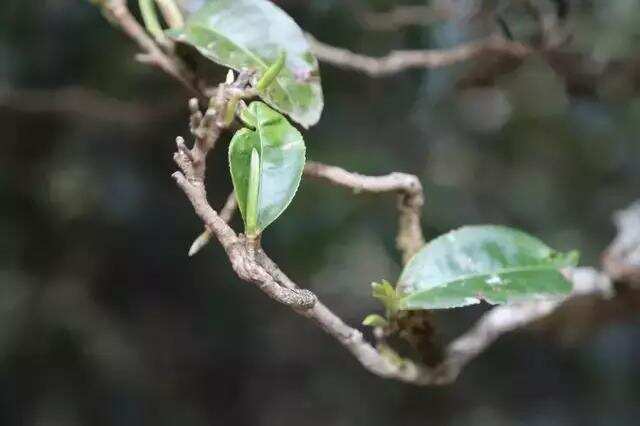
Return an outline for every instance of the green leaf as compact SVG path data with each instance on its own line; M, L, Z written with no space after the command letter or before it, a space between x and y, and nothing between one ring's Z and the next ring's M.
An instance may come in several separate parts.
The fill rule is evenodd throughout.
M383 317L377 314L371 314L366 316L364 320L362 322L363 325L373 327L384 327L388 325L388 321Z
M400 299L396 291L390 283L383 279L381 283L374 282L371 284L372 288L372 293L373 297L377 299L385 306L386 310L387 316L393 315L398 309L398 304Z
M302 31L288 15L269 0L206 0L203 5L190 13L187 6L187 18L184 28L168 30L167 34L175 40L192 45L204 56L217 63L234 69L238 71L244 68L256 70L252 83L255 87L258 81L271 65L277 62L280 55L284 54L286 58L284 67L269 86L259 91L260 97L267 103L278 110L289 115L292 119L305 127L311 126L318 122L323 108L323 98L319 75L318 64Z
M243 118L253 129L245 128L238 130L230 142L229 151L230 170L239 208L245 224L245 231L248 236L257 236L285 210L293 198L299 185L305 162L305 145L301 134L280 114L261 102L255 100L242 114Z
M571 291L571 285L557 269L577 264L578 252L562 254L553 250L536 238L521 231L501 226L482 225L464 227L436 238L420 250L406 266L399 280L397 291L402 297L398 307L405 310L428 309L441 309L465 306L478 303L482 300L495 304L566 295Z

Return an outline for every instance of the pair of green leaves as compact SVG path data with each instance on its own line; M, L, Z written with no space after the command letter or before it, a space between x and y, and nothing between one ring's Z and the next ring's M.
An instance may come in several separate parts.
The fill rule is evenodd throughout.
M245 223L245 231L248 237L256 237L284 211L294 197L300 182L305 162L305 145L301 134L290 124L286 118L263 103L255 100L241 114L242 121L249 127L238 130L230 142L229 151L230 170L239 208Z
M479 226L467 226L440 236L423 247L410 261L403 270L395 290L386 282L373 284L374 297L378 298L387 309L387 316L399 310L439 309L460 307L479 303L483 300L492 304L501 304L526 300L551 298L566 295L571 291L571 285L560 272L559 268L575 265L578 259L577 251L563 254L553 250L538 239L521 231L501 226L483 225ZM380 318L371 316L365 320L370 324L381 324Z

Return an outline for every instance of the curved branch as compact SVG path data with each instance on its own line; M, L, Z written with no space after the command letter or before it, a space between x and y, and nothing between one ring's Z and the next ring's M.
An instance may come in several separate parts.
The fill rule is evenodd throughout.
M308 39L312 50L319 60L340 68L359 71L371 77L381 77L410 69L418 69L439 68L479 57L488 54L501 54L518 58L522 58L531 54L533 50L524 44L507 40L499 36L494 36L481 40L457 46L449 49L435 50L398 50L381 57L373 57L355 53L346 49L332 46L319 41L309 34Z
M421 223L422 209L425 199L422 186L418 178L414 175L396 172L383 176L367 176L347 171L338 167L315 162L310 162L305 165L304 174L308 176L325 180L334 185L340 186L351 189L356 193L363 192L379 193L390 192L395 192L399 193L398 202L399 217L396 243L403 256L403 263L407 262L425 244Z

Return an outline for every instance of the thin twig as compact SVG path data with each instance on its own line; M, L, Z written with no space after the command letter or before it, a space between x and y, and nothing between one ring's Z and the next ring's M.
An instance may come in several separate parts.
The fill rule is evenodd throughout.
M222 209L221 208L220 216L225 222L229 223L238 207L237 200L234 192L232 191L229 195Z
M235 193L233 190L229 196L228 196L224 206L221 210L219 215L221 219L228 223L229 223L238 207ZM191 257L198 253L203 248L208 244L212 236L212 232L206 228L194 241L189 249L188 254ZM179 150L180 146L178 146Z
M381 57L372 57L352 52L346 49L332 46L319 41L309 34L308 40L315 55L322 61L340 68L359 71L371 77L381 77L410 69L422 69L443 67L489 54L495 54L499 53L521 58L529 55L533 52L531 48L521 43L507 40L499 36L493 36L486 39L465 44L448 49L436 50L398 50Z
M352 189L355 193L364 192L380 193L389 192L395 192L399 194L398 201L399 219L396 243L403 256L403 263L407 262L425 243L421 223L422 208L424 203L424 195L421 183L415 175L395 172L384 176L367 176L347 171L338 167L315 162L310 162L305 165L304 175L325 180L335 185Z
M392 31L400 29L407 26L427 26L437 22L450 19L455 16L454 6L450 4L443 4L439 2L434 5L425 6L423 5L407 5L397 6L389 11L379 12L366 11L358 14L359 19L367 29L378 31Z
M49 114L66 114L87 117L93 120L102 121L111 121L130 124L138 124L142 121L158 120L178 111L173 102L154 106L125 101L110 97L100 92L82 87L60 87L52 90L44 89L8 89L0 94L0 106L23 113L36 114L44 113Z

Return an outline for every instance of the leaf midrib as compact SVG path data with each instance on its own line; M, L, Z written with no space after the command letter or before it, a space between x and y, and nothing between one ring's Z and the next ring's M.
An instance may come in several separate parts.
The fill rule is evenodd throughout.
M261 176L260 183L262 186L262 171L264 159L264 140L263 133L265 125L272 125L275 123L269 122L262 124L258 118L256 112L256 128L255 132L257 132L260 145L260 170ZM299 187L302 174L302 170L299 176L297 176L297 184L293 194L277 215L267 224L263 227L265 228L275 221L281 216L291 203ZM281 124L284 126L290 126L292 130L296 130L283 116L278 118L285 121ZM303 143L303 168L306 161L306 147L304 144L304 139L302 139ZM260 203L262 199L262 192L260 187L259 195L260 193Z
M538 265L534 266L505 268L499 271L486 273L468 274L449 281L444 282L428 289L419 289L410 294L406 294L402 299L407 299L419 293L426 293L433 290L460 282L485 276L498 275L511 273L536 271L543 270L554 270L559 272L559 268L549 265Z

